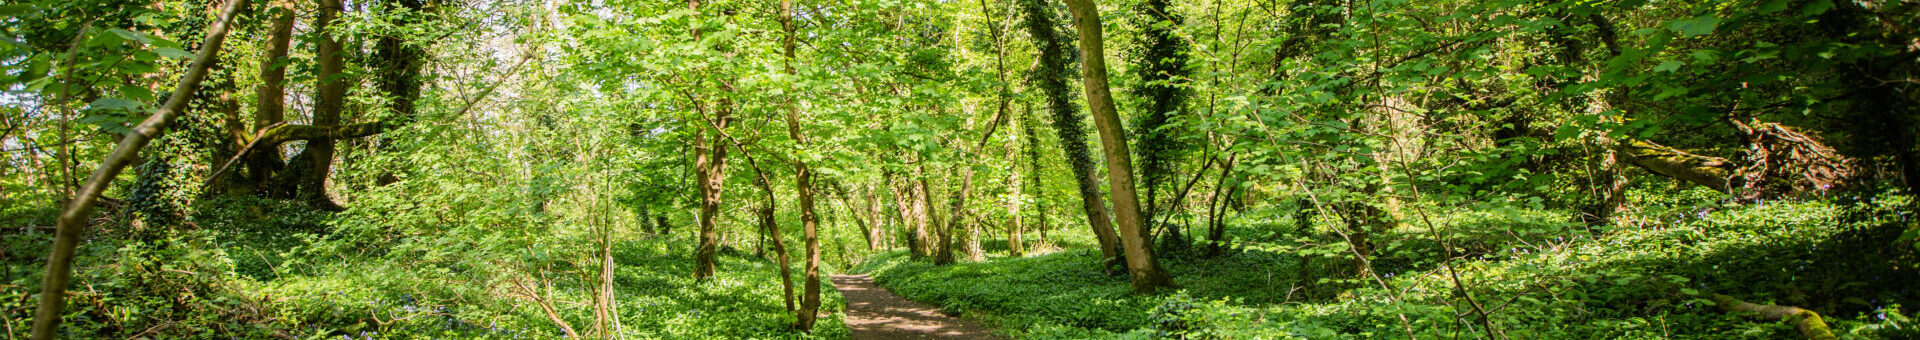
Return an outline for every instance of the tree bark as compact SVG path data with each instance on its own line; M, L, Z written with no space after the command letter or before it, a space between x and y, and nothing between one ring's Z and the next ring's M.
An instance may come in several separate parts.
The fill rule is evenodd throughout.
M1097 6L1092 0L1066 0L1074 16L1081 43L1084 90L1104 148L1115 216L1134 291L1138 293L1149 293L1173 287L1170 276L1160 267L1146 240L1146 227L1135 190L1131 156L1115 103L1109 91L1103 49L1103 34Z
M791 159L795 170L796 191L801 210L801 218L806 246L807 257L804 272L804 292L800 309L797 313L796 329L810 332L814 324L821 301L819 272L820 252L817 229L818 225L815 212L812 173L809 167L802 157L796 155ZM793 5L791 0L781 0L781 24L785 34L783 41L785 71L790 78L798 75L794 65L796 42ZM796 99L789 97L786 103L786 123L789 136L800 150L806 150L806 136L802 133L799 120L799 106ZM789 96L796 96L802 92L798 89L789 89Z
M343 9L342 0L320 0L319 13L315 27L316 32L322 32L317 47L316 58L319 65L318 80L318 93L314 100L313 126L338 126L345 97L346 83L342 77L344 62L341 41L330 32ZM345 210L331 199L326 187L335 153L335 141L331 139L308 139L307 149L304 153L310 163L299 184L301 197L314 207L331 211Z
M787 311L791 312L795 311L794 285L791 278L790 260L775 216L776 208L776 201L770 180L758 165L754 157L746 150L744 145L737 145L741 150L757 177L754 183L764 194L763 205L758 213L762 229L771 238L776 256L782 283L784 305Z
M1703 186L1725 193L1730 192L1729 179L1737 172L1737 167L1725 158L1697 155L1670 147L1645 141L1633 140L1620 142L1614 149L1625 161L1654 173Z
M1103 256L1111 262L1120 257L1122 245L1115 232L1105 204L1101 200L1101 194L1089 150L1085 142L1086 134L1078 108L1072 102L1072 94L1065 81L1070 67L1067 49L1067 37L1056 29L1052 12L1041 1L1022 1L1027 29L1039 47L1038 66L1030 80L1044 92L1063 151L1077 182L1083 209L1100 245Z
M931 229L939 224L932 205L930 201L932 193L924 175L924 164L914 166L913 178L909 179L912 192L912 210L915 221L913 233L920 258L933 257L938 249L936 237Z
M703 128L696 135L694 143L697 179L701 197L699 223L699 239L695 254L695 278L702 281L714 275L716 254L719 241L717 218L724 188L726 147L718 145L720 137L729 123L728 110L724 108L719 109L712 118L705 117L706 106L704 101L696 99L694 103L694 110L702 115L703 124L712 125ZM700 0L689 0L686 5L698 17L700 4ZM702 36L697 22L690 30L690 34L696 42ZM706 132L707 127L714 130L711 137Z
M1136 5L1135 12L1137 25L1142 31L1136 42L1143 49L1135 63L1136 75L1142 80L1135 90L1145 101L1146 106L1138 119L1135 131L1142 185L1146 191L1144 221L1156 221L1165 210L1178 208L1161 206L1160 189L1172 182L1175 167L1181 160L1186 147L1175 131L1166 129L1172 119L1184 111L1188 95L1184 89L1173 83L1188 76L1187 58L1188 46L1175 32L1185 19L1170 7L1172 0L1147 0ZM1169 228L1169 239L1182 239L1177 228Z
M266 53L263 57L260 73L261 83L257 88L256 107L253 129L256 135L265 135L269 128L284 121L286 64L295 16L294 10L289 3L281 2L276 5L270 29L270 35L266 43ZM247 156L248 150L241 151L246 160L248 172L245 177L255 192L269 184L273 173L280 171L286 165L275 143L270 152L257 152Z
M159 137L192 100L199 85L207 75L209 67L217 62L217 56L230 28L232 20L238 9L245 6L246 0L234 0L227 3L218 20L212 24L202 45L191 65L174 88L190 90L175 91L161 107L127 134L62 210L56 221L56 232L35 316L32 338L39 340L56 339L68 284L72 273L71 269L78 240L97 201L111 183L137 156L138 151L155 138Z

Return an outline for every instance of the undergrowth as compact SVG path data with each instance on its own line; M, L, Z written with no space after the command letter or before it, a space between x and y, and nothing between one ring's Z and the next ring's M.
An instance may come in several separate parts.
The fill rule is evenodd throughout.
M936 267L895 252L875 256L853 270L875 274L877 282L902 296L983 320L1021 338L1046 339L1177 337L1206 339L1467 337L1548 338L1796 338L1799 334L1787 324L1723 312L1708 301L1708 294L1724 294L1756 303L1796 306L1820 312L1843 338L1920 338L1920 324L1909 317L1920 296L1916 255L1897 240L1909 223L1900 212L1904 197L1865 197L1736 205L1706 201L1641 202L1640 219L1613 229L1567 233L1582 226L1544 217L1555 212L1523 207L1486 207L1445 213L1436 224L1447 229L1459 258L1446 262L1421 226L1403 226L1385 238L1377 268L1383 280L1351 276L1350 271L1328 270L1326 263L1348 264L1338 251L1308 251L1285 223L1247 224L1232 234L1265 238L1216 257L1170 255L1165 262L1181 290L1166 295L1132 295L1124 276L1103 269L1098 253L1080 249L1024 258L996 258L985 262ZM1457 270L1463 290L1456 288L1447 268ZM1328 294L1309 293L1327 287L1335 288Z
M549 284L537 289L575 329L584 332L593 322L591 290L554 277L584 273L568 265L570 254L471 246L489 238L472 235L408 235L385 244L361 244L366 238L347 234L368 231L339 227L354 215L336 218L304 209L300 204L263 200L238 202L221 199L205 202L188 227L134 232L127 224L98 225L79 249L61 338L328 338L332 339L557 338L563 334L535 303L514 289L514 281ZM620 335L634 339L840 339L849 334L840 317L846 303L834 289L823 289L823 315L811 335L789 329L793 318L784 308L774 263L739 252L722 252L716 277L700 284L692 279L691 239L632 234L620 237L613 248ZM9 338L24 338L30 326L51 237L45 232L0 233L0 314Z

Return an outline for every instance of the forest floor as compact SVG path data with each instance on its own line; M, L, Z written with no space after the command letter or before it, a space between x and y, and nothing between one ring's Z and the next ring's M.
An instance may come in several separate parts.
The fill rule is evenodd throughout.
M851 340L881 339L1002 339L986 328L971 321L942 314L939 309L905 299L876 285L870 275L834 275L830 277L834 286L846 298L847 306L845 321L851 330Z

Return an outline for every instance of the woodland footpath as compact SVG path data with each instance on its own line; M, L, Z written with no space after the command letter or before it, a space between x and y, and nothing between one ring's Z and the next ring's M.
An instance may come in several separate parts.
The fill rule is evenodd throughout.
M948 329L967 338L1388 339L1920 339L1920 201L1920 3L1910 0L682 0L0 0L0 301L0 328L8 339L442 339L446 338L833 339L886 337L872 329ZM930 324L873 324L907 312Z

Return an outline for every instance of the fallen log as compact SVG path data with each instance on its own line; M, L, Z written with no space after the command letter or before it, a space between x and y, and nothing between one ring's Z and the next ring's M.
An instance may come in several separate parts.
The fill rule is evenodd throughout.
M1704 186L1725 193L1731 193L1731 179L1739 168L1726 158L1698 155L1674 148L1641 140L1633 140L1620 143L1615 149L1628 163L1641 167L1651 172L1679 180Z
M1745 122L1729 120L1746 135L1747 147L1739 161L1718 157L1701 155L1644 140L1626 140L1613 147L1624 161L1660 175L1699 185L1749 201L1791 195L1824 192L1842 187L1856 175L1851 166L1852 160L1811 136L1784 125L1757 121Z
M1830 340L1837 339L1820 315L1810 310L1789 306L1768 305L1756 304L1739 300L1726 295L1718 294L1711 294L1710 299L1721 309L1731 313L1752 313L1758 318L1768 321L1785 321L1795 327L1802 334L1803 338L1813 340Z

